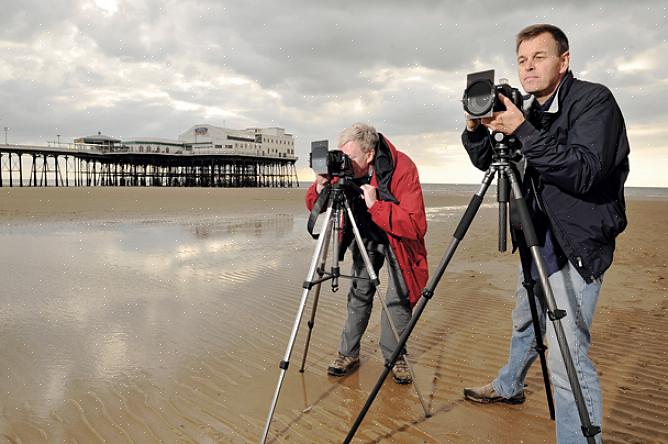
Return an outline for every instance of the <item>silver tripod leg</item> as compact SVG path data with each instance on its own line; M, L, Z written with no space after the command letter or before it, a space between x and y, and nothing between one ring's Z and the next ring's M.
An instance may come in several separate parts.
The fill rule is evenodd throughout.
M366 268L370 278L377 286L379 282L379 280L374 270L362 239L351 209L348 203L347 199L344 200L346 210L353 229L355 240L361 255L365 263ZM412 365L404 354L404 359L409 369L409 372L413 380L413 386L425 413L425 417L430 417L432 416L417 384L415 374ZM383 298L376 292L382 307L386 314L393 334L396 341L399 342L400 338L395 326L388 308Z
M307 334L301 365L299 370L300 374L304 372L306 361L313 329L315 322L315 318L318 305L322 282L318 282L315 287L315 291L312 306L310 319L307 324L309 329ZM319 280L324 273L324 267L326 262L329 243L326 241L321 255L319 268L317 270ZM332 234L332 224L329 224L328 230L321 233L321 236L324 236L327 240Z
M322 256L322 252L327 240L325 234L330 231L332 208L330 204L325 216L325 221L313 256L308 274L308 279L304 284L304 289L295 320L292 329L285 354L279 365L280 371L278 382L272 401L266 422L260 442L262 444L266 442L270 426L277 403L286 372L289 365L289 360L292 352L308 297L311 288L311 284L317 272L317 268Z
M352 226L355 239L364 262L371 281L374 285L378 285L380 283L378 278L372 265L365 246L363 242L358 228L352 211L350 206L346 198L344 198L344 202L347 214L349 218L350 224Z

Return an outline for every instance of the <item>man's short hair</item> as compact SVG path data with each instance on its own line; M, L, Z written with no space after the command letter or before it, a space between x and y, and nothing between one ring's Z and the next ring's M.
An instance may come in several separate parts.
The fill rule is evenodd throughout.
M366 153L375 150L379 137L375 127L363 123L355 123L350 127L345 129L340 133L338 143L338 148L349 142L354 141L358 142L363 152Z
M568 39L564 32L559 28L550 24L534 24L525 28L518 33L516 39L516 53L519 49L519 46L523 41L532 39L543 33L547 33L551 34L557 44L557 48L560 56L569 50L569 44Z

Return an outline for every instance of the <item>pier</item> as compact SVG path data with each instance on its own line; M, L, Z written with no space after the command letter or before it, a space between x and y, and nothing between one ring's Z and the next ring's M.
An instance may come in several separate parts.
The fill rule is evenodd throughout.
M133 152L117 146L113 148L78 144L55 144L51 146L0 144L0 187L33 187L130 186L219 187L298 187L299 183L295 167L296 157L262 156L247 154L182 153L173 154L165 153Z

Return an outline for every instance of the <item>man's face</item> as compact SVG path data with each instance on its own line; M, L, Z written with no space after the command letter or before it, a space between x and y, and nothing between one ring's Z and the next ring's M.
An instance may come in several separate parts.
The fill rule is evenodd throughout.
M543 33L531 39L523 41L520 45L517 52L517 61L520 81L525 91L535 95L537 100L542 104L549 98L556 89L568 69L570 56L568 51L559 56L557 43L550 33Z
M349 156L352 162L354 178L358 178L363 177L368 174L370 164L372 163L374 156L374 152L372 151L365 153L357 141L350 141L339 147L345 154Z

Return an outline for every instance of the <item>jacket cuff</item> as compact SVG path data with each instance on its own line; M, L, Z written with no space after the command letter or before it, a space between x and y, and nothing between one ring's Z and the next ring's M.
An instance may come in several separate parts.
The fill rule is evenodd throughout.
M380 201L381 200L376 200L371 207L368 207L367 210L372 216L379 211L380 207L380 205L378 205Z
M462 140L465 141L465 140L471 143L480 143L489 137L489 132L485 126L480 123L477 128L472 132L465 128L462 134Z
M367 210L373 222L384 231L388 232L389 228L385 223L386 221L384 214L383 208L387 205L392 205L388 203L380 200L377 200L371 207L367 208Z
M538 130L526 119L516 130L513 135L518 138L522 145L522 151L531 144L532 139L534 139L538 134Z

